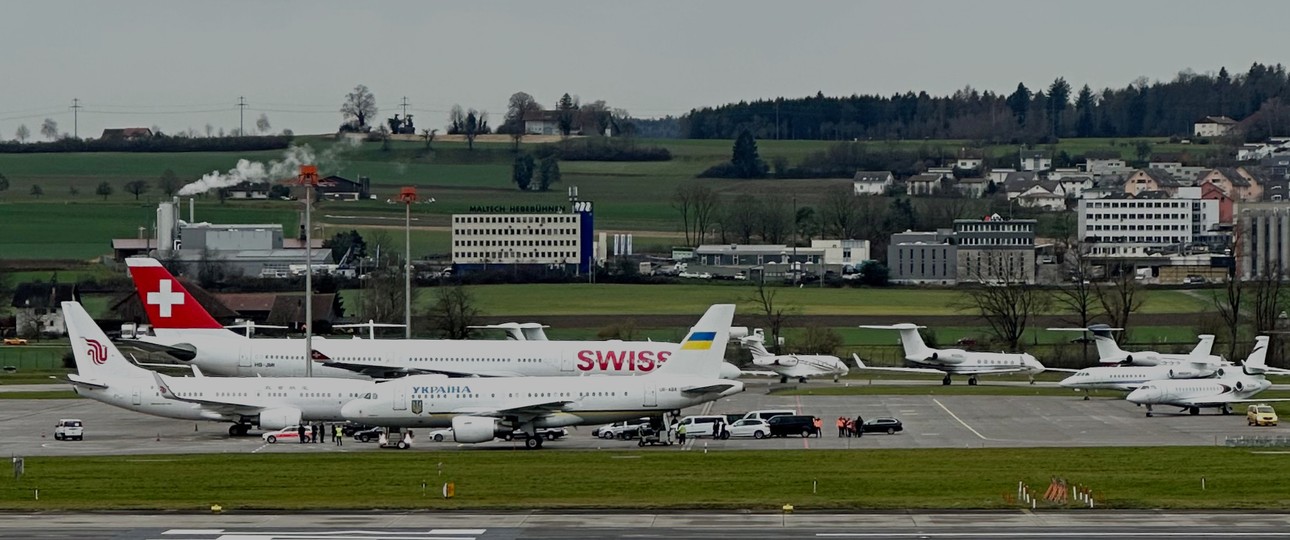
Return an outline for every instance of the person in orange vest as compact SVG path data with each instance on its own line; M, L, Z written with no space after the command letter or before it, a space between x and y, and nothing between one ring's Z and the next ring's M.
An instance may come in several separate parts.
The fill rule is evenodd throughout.
M822 435L822 420L818 417L814 417L812 422L813 422L814 433L817 438L820 438Z
M836 423L838 431L838 437L840 438L845 436L846 423L846 419L843 417L839 417Z
M849 419L845 419L846 431L846 436L849 438L854 436L855 428L854 421Z

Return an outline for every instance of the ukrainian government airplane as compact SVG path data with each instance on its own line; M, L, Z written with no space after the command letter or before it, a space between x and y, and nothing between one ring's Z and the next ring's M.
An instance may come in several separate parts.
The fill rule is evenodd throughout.
M245 435L254 425L264 429L278 429L298 424L303 421L342 421L341 406L354 399L378 397L376 381L324 378L281 378L169 377L138 367L125 358L78 302L63 302L62 307L77 369L69 378L78 394L113 406L156 416L179 419L230 422L229 435ZM448 377L436 376L445 382Z
M823 376L832 376L836 383L839 377L848 373L849 369L838 357L829 355L815 355L793 354L774 355L764 347L764 334L758 329L756 332L740 340L743 347L751 352L753 362L756 366L767 368L768 372L744 371L745 375L763 375L780 376L780 383L786 383L790 377L805 383L808 377Z
M648 373L668 361L677 350L677 344L660 342L590 341L550 341L542 339L529 326L528 340L378 340L313 338L311 354L315 376L346 378L383 378L414 374L441 374L451 376L505 376L638 375ZM163 351L178 359L195 365L210 374L226 376L305 376L305 344L302 339L246 338L221 326L173 275L156 260L149 258L128 258L127 264L156 336L137 337L140 347ZM738 378L740 370L732 364L722 363L722 375L730 379Z
M518 429L525 433L525 447L533 449L542 446L542 439L534 435L537 428L559 427L608 423L677 411L741 392L744 387L743 382L719 378L735 306L725 304L712 306L692 329L669 361L642 377L517 377L462 379L429 378L414 375L380 383L380 396L351 401L342 408L342 414L350 421L386 427L453 427L452 435L458 443L487 442Z
M969 375L968 385L977 385L978 375L1023 374L1033 376L1046 370L1055 371L1075 371L1052 368L1047 368L1030 354L976 352L959 349L934 349L926 346L918 331L924 327L906 323L891 325L863 325L859 328L891 330L898 330L907 362L915 367L875 367L865 365L857 355L853 355L859 369L884 371L945 374L941 384L950 385L952 375Z
M1141 351L1131 352L1122 350L1110 332L1122 330L1103 324L1096 324L1085 328L1048 328L1053 331L1091 332L1099 357L1099 362L1103 364L1149 366L1184 363L1192 364L1198 367L1202 364L1208 365L1215 369L1223 363L1224 359L1220 356L1211 354L1215 336L1207 334L1198 335L1198 345L1190 352L1185 354L1167 353L1160 353L1153 351Z
M1128 394L1127 400L1140 406L1145 405L1147 409L1146 416L1153 417L1153 405L1177 406L1193 415L1199 414L1201 408L1219 408L1223 414L1231 414L1231 404L1239 403L1273 401L1286 401L1290 399L1250 399L1255 395L1272 385L1263 374L1286 374L1290 371L1268 367L1265 362L1269 340L1268 336L1257 336L1255 347L1239 369L1235 366L1220 368L1214 378L1189 380L1164 380L1148 381Z

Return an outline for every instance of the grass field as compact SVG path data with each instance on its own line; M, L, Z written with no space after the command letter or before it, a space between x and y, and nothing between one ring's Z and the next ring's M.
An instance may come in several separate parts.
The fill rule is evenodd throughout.
M21 511L144 509L200 511L218 503L227 511L262 509L537 509L558 508L645 510L743 509L770 512L789 502L800 511L884 509L992 509L1017 507L1004 498L1023 480L1042 492L1053 476L1090 487L1099 506L1105 509L1290 509L1290 497L1283 488L1290 475L1279 456L1238 449L1206 447L1159 448L989 449L686 452L677 450L533 452L503 450L425 453L183 455L45 458L26 458L26 475L19 481L7 475L0 481L0 509ZM443 482L454 482L457 497L446 500L437 495ZM818 481L818 493L812 494L812 481Z

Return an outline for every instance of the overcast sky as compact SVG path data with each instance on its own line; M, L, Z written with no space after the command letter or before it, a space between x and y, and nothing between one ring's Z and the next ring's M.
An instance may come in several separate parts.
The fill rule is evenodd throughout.
M508 2L172 1L121 0L110 2L31 1L6 3L1 18L0 139L12 139L19 124L26 124L37 139L43 118L55 118L62 131L72 132L72 99L81 99L79 134L96 137L104 127L157 126L168 132L238 127L237 97L246 96L248 130L263 111L277 131L287 127L298 133L332 132L341 121L337 108L355 84L367 84L377 98L381 119L395 112L406 95L420 127L442 127L452 104L488 111L497 126L512 92L526 91L550 108L565 91L586 101L602 99L639 117L679 115L695 107L779 96L875 94L925 90L939 96L966 86L1009 93L1020 80L1034 91L1062 75L1074 86L1124 86L1139 76L1168 80L1181 70L1244 72L1252 62L1285 62L1290 2L1278 1L928 1L512 1Z

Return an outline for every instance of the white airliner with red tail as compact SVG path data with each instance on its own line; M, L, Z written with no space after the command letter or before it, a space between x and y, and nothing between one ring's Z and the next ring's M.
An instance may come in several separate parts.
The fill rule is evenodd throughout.
M440 374L456 377L484 376L491 377L607 375L643 375L654 371L678 351L678 344L664 342L505 340L392 340L328 339L315 336L312 345L313 375L323 377L384 378L415 374ZM250 339L229 330L215 320L159 261L149 258L128 258L126 262L156 335L138 338L143 348L159 349L210 374L229 376L305 376L305 341L301 339L260 338ZM720 374L725 378L738 378L740 369L723 361Z

